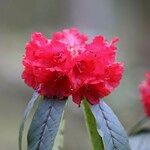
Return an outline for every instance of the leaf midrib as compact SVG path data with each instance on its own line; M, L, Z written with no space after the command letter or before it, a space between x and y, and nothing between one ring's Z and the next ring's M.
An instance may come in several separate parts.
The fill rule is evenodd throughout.
M102 108L101 108L99 104L99 107L102 112L102 114L106 123L107 128L109 129L109 133L110 133L112 139L113 139L113 136L111 132L110 128L108 124L107 119L104 113ZM114 149L118 149L115 145L114 141L112 140ZM110 138L110 140L111 140L111 139Z
M44 122L44 127L43 125L42 131L40 135L39 142L37 148L37 150L39 150L40 146L41 145L43 136L47 125L48 119L50 115L53 104L52 102L52 106L51 104L48 109L48 113Z

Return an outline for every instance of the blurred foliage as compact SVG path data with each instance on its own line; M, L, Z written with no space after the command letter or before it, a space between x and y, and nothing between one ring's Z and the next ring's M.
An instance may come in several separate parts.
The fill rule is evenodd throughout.
M130 142L131 150L138 150L136 149L141 150L148 150L149 149L149 145L150 133L150 129L146 128L148 129L142 129L141 131L134 135L130 137L129 141L130 139Z

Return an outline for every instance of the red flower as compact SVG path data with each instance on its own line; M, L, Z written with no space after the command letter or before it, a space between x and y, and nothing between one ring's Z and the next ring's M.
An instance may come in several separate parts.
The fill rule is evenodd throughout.
M66 29L61 32L57 32L53 34L52 39L48 39L44 37L41 33L34 33L31 39L26 46L26 50L25 55L23 59L24 71L22 76L24 80L28 85L36 90L43 95L51 98L56 97L62 99L71 95L72 95L74 103L80 104L84 97L92 104L98 103L100 98L102 98L107 95L118 86L123 72L123 64L116 62L116 43L118 39L114 39L110 42L106 41L103 36L99 36L95 37L92 43L88 44L86 35L82 34L75 28L70 29Z
M55 40L56 40L63 43L67 46L69 52L70 51L72 55L73 56L74 56L78 55L84 51L85 51L85 46L86 42L88 39L87 35L83 34L80 33L78 29L74 28L70 28L72 29L65 29L61 32L58 32L54 33L52 38Z
M146 80L142 81L142 82L139 87L141 98L141 100L143 104L145 113L148 115L146 116L150 116L150 72L146 73Z
M80 104L82 99L85 97L91 104L95 104L99 102L99 99L109 94L113 91L115 87L117 87L119 83L122 76L123 70L123 65L120 63L115 62L116 50L115 44L118 39L115 39L109 43L101 36L99 36L95 38L91 44L87 44L86 46L86 50L75 58L75 64L73 68L72 80L74 88L73 95L73 101L76 103Z
M57 97L61 99L70 95L72 87L71 82L68 75L69 72L72 67L71 64L71 56L67 49L65 45L57 41L47 39L40 33L34 33L31 38L31 39L28 43L27 42L25 55L23 59L24 71L22 75L22 77L27 85L28 85L36 90L43 95L52 98Z

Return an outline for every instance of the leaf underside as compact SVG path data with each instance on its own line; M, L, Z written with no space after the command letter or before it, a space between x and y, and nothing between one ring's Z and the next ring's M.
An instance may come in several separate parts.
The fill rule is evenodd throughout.
M97 131L96 122L94 117L92 113L89 105L87 101L85 100L84 99L83 104L84 115L85 117L86 123L90 138L91 138L92 146L93 146L93 150L104 150L102 138L101 137Z
M96 120L97 124L97 130L98 132L101 136L103 140L104 144L105 150L130 150L128 139L127 135L123 127L118 119L109 106L102 100L101 99L100 103L92 106L91 109Z
M28 103L26 108L24 112L23 118L20 126L19 133L19 150L22 150L22 140L24 128L25 123L33 107L36 100L38 99L39 95L37 92L34 92L31 99Z
M149 144L150 138L150 130L149 129L147 130L148 129L144 130L143 131L138 133L134 135L129 138L131 149L132 150L149 150L150 148Z
M61 121L58 132L55 139L53 149L51 150L62 150L63 149L64 141L64 135L65 121L63 117L61 120Z
M55 100L51 99L44 98L44 99L40 104L32 120L29 131L28 130L28 135L27 139L28 143L28 150L52 150L55 138L58 130L63 112L66 102L66 100L61 101L56 99Z

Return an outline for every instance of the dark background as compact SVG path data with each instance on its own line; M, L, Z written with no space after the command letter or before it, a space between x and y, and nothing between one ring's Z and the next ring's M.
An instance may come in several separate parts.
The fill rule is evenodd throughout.
M144 116L141 104L139 98L139 94L137 89L138 85L143 78L145 71L150 70L150 0L92 0L26 0L0 0L0 150L16 150L17 148L18 129L22 116L23 111L28 101L31 97L33 90L27 87L23 82L21 78L22 67L21 62L22 56L24 52L24 45L28 40L32 32L37 31L43 32L48 37L50 37L51 33L61 29L74 26L85 32L91 36L98 34L103 34L109 39L115 36L119 36L120 40L118 54L118 59L125 63L125 71L123 79L119 87L109 96L105 99L110 105L121 121L127 130L137 121L141 119ZM80 107L79 108L70 101L67 106L65 114L66 122L64 150L91 150L91 145L86 130L83 115Z

